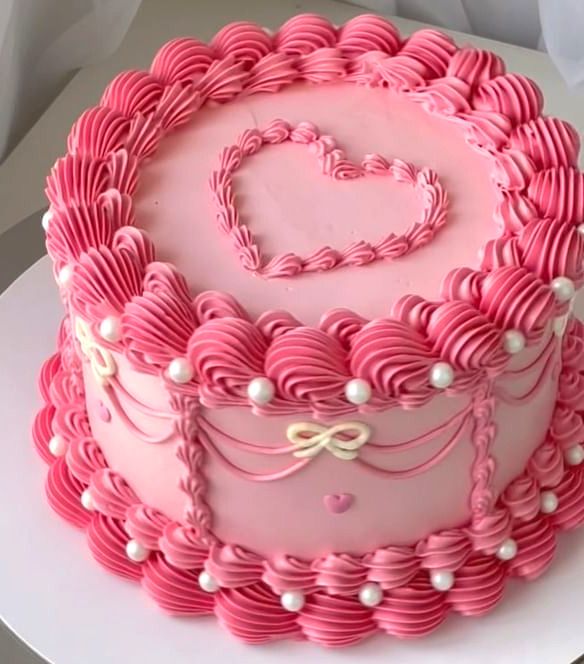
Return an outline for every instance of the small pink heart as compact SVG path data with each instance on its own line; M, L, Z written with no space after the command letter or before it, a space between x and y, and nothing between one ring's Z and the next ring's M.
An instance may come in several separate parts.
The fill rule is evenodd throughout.
M339 514L346 512L352 505L354 498L352 494L344 493L339 494L328 494L324 496L323 501L325 506L330 513Z

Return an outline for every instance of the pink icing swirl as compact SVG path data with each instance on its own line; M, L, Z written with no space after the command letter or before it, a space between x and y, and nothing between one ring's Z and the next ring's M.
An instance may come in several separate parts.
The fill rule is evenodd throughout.
M581 409L584 397L584 374L565 367L560 374L558 399L559 403L572 409Z
M578 527L584 523L584 472L579 466L578 468L570 469L565 473L561 481L554 490L558 498L558 508L549 516L549 520L555 528L564 531L572 530Z
M298 71L296 67L296 57L277 52L271 52L264 57L253 66L250 70L243 95L255 94L261 92L267 92L272 93L293 82L298 76Z
M309 82L317 84L330 82L340 79L345 76L346 68L346 60L339 49L335 48L321 48L298 58L297 65L300 77Z
M239 587L253 584L261 580L263 569L263 562L262 558L238 546L228 544L224 545L215 545L210 548L208 557L204 564L206 571L214 577L222 587L231 588Z
M49 442L53 434L51 425L54 417L55 409L53 405L47 405L40 410L35 417L32 429L33 442L37 451L44 462L50 464L53 462L54 458L49 448Z
M439 627L444 621L448 613L449 608L445 600L445 594L437 591L431 586L427 572L421 570L415 578L406 585L389 591L380 605L374 609L374 619L380 629L393 636L404 639L418 638L427 635Z
M175 567L186 570L195 569L202 569L204 563L208 555L208 551L207 547L203 546L195 530L189 526L172 522L166 525L159 540L159 546L167 561Z
M561 405L557 405L554 411L548 434L550 439L556 443L560 448L565 449L571 447L577 442L584 441L584 421L581 414L571 408Z
M154 110L162 94L163 87L158 80L147 72L133 70L120 73L108 85L100 101L100 105L117 111L127 118L135 117L139 114L146 115Z
M193 302L193 307L195 311L197 321L199 325L208 321L219 318L234 317L232 318L248 319L248 315L240 304L236 301L234 297L228 294L214 291L204 291L197 296Z
M75 437L70 443L67 450L66 457L67 464L72 474L81 482L88 485L94 472L101 469L105 469L107 465L103 454L95 441L89 437Z
M91 518L86 531L90 551L97 562L112 573L130 580L139 580L142 576L142 566L128 559L125 548L128 539L121 522L116 519L96 512Z
M413 91L409 95L409 97L420 103L427 112L448 116L453 116L470 111L470 108L468 100L470 95L470 87L463 81L456 78L441 78L430 81L427 86Z
M242 319L225 317L208 321L196 329L189 342L188 355L199 378L204 384L201 388L201 397L204 403L211 404L216 399L227 398L244 399L247 404L247 385L251 379L264 374L264 358L267 347L265 339L254 325Z
M561 480L564 470L563 456L559 448L552 442L548 440L539 447L532 456L528 464L528 471L531 476L535 478L542 487L555 487Z
M378 319L367 324L354 336L350 360L353 375L368 380L377 392L387 397L395 397L409 404L422 403L431 397L432 392L429 383L428 375L429 369L435 358L425 339L411 330L405 323L387 319Z
M365 582L367 575L367 569L363 564L360 559L347 554L330 554L325 557L314 560L312 568L316 574L316 584L323 587L328 594L335 595L354 595L358 593L359 589Z
M157 106L156 113L156 117L164 131L169 131L189 122L194 114L200 107L202 103L202 99L199 92L193 84L186 84L177 82L171 86L166 87Z
M51 384L61 367L61 358L60 353L55 353L42 364L38 380L38 385L39 391L44 402L47 404L51 404L50 391Z
M392 546L378 549L363 562L368 569L367 581L378 583L384 590L389 590L406 585L412 580L417 573L420 567L419 561L412 548L403 546Z
M527 195L536 207L542 217L560 220L569 223L582 223L584 219L584 174L573 167L555 167L538 172L531 180L527 190Z
M64 458L58 458L50 467L45 486L46 495L50 506L63 518L76 527L83 528L87 525L90 519L89 513L81 506L80 497L84 487L70 472Z
M236 61L241 61L247 66L252 66L269 53L272 47L271 40L265 30L252 22L242 21L228 24L221 29L213 38L210 45L219 58L234 57Z
M282 594L285 590L300 590L306 592L310 592L316 589L316 574L309 562L301 560L282 554L273 557L264 561L264 572L262 576L262 581L266 584L278 595Z
M483 282L480 309L494 324L504 329L518 329L528 333L542 331L555 310L555 301L550 289L527 269L509 266L495 269L486 276Z
M91 492L92 502L96 510L105 515L118 519L123 519L126 514L126 510L131 506L139 503L139 499L122 476L107 468L97 470L92 474L89 487Z
M196 84L202 98L206 101L213 101L219 103L226 103L242 92L244 88L244 83L248 77L244 63L236 61L232 55L222 60L216 60L212 62L210 66Z
M344 348L350 349L354 335L367 323L366 319L347 309L341 308L335 308L327 311L321 318L319 322L319 327L329 335L337 339Z
M350 377L346 360L346 354L340 344L321 330L305 327L299 327L290 330L274 339L266 353L265 362L266 375L272 379L277 387L278 394L287 399L301 402L338 399L342 397L345 383Z
M443 77L446 73L448 66L453 55L457 49L454 43L450 37L439 31L431 29L423 29L415 32L406 40L399 54L411 57L419 61L426 67L429 77L434 78Z
M583 265L584 251L584 236L574 227L559 221L542 220L531 222L524 227L519 236L518 245L521 251L524 266L528 268L546 283L558 276L566 276L579 283L584 279L584 269Z
M153 552L142 567L142 586L148 594L162 610L171 615L180 616L189 616L208 615L213 613L214 600L212 595L201 590L198 581L198 574L191 570L182 570L174 567L167 562L164 556Z
M363 14L355 17L346 22L339 30L338 46L345 57L352 58L373 51L379 51L389 55L395 55L400 45L400 36L398 31L392 23L375 14Z
M494 554L502 543L510 536L512 528L512 520L508 509L497 508L479 518L473 519L473 523L471 527L468 531L469 537L475 550L483 552L487 554Z
M195 80L208 69L213 60L213 55L209 46L195 39L189 38L178 38L167 42L157 53L151 65L151 73L167 85Z
M432 534L424 540L421 540L416 547L416 554L420 559L420 566L425 569L431 570L436 569L442 569L454 572L464 565L472 550L472 546L469 540L463 532L456 530L445 530L440 532Z
M45 193L52 206L58 209L66 206L92 203L100 193L107 191L109 177L106 163L102 160L97 160L88 155L68 155L56 161L47 179Z
M562 363L563 367L574 369L580 371L584 370L584 336L582 323L573 317L567 327L566 333L564 337L562 348Z
M339 596L333 596L323 593L317 592L308 597L305 605L297 618L297 622L300 627L305 638L314 643L327 647L344 647L356 644L373 634L377 629L371 610L366 608L355 598Z
M507 508L514 519L521 521L528 521L534 519L540 511L540 499L538 486L536 481L528 474L524 474L516 479L506 488L501 497L501 501Z
M465 302L453 301L440 304L430 316L427 328L427 333L435 351L454 365L466 371L486 369L490 372L495 373L500 372L506 363L508 358L504 350L499 329L477 311L474 306Z
M70 154L85 154L95 158L103 158L123 147L129 128L129 123L126 117L119 112L105 107L95 107L85 110L72 127L67 140L67 147Z
M520 266L522 262L520 248L519 249L517 238L513 236L505 235L489 241L482 247L482 253L481 268L487 271L491 271L504 266Z
M465 616L480 616L492 610L502 599L505 581L505 569L501 562L494 556L489 557L478 554L474 554L456 574L456 582L453 588L448 592L447 601L453 610Z
M517 555L508 564L508 571L511 576L516 576L532 580L536 578L546 571L552 562L556 549L556 537L548 519L541 516L531 521L517 524L512 533L512 537L516 541L518 550Z
M510 137L509 143L511 147L521 151L531 158L538 170L554 167L564 167L577 166L577 160L580 147L580 140L577 131L567 122L551 117L539 117L515 128Z
M446 73L446 77L457 77L464 81L472 87L474 87L482 83L505 73L505 66L501 58L492 52L466 46L461 48L454 53L451 58Z
M321 48L332 47L336 46L336 30L327 19L316 14L305 13L297 15L291 18L282 25L276 34L274 40L276 50L291 55L305 55Z
M146 370L158 366L166 366L176 357L181 357L185 355L189 340L196 326L195 315L191 302L174 293L161 291L161 292L146 292L141 296L135 297L126 305L122 318L122 331L128 354L134 364Z
M522 124L538 117L543 109L543 95L535 83L525 76L510 73L498 76L482 83L475 90L472 101L473 107L478 110L486 110L498 112L507 116L514 125Z
M80 257L73 274L73 289L71 295L72 305L79 314L93 322L97 323L107 316L113 313L121 313L128 302L142 292L142 281L145 265L129 252L102 247L101 249L91 249Z
M529 157L524 153L518 150L507 148L498 153L494 159L494 166L492 178L497 185L507 191L523 191L532 178L535 172L535 166Z
M522 194L516 191L501 191L495 212L495 220L502 229L510 233L518 233L530 222L537 219L537 210L531 201Z
M150 550L156 550L159 546L159 540L165 528L169 521L167 517L160 511L142 504L136 504L129 507L126 512L124 527L129 536Z
M215 614L222 625L231 633L246 643L251 644L261 644L286 638L296 639L302 636L294 613L286 611L282 608L278 597L273 594L267 586L262 583L235 589L221 589L215 596Z
M471 110L467 112L458 113L458 121L462 123L468 143L479 150L485 151L490 154L501 149L508 141L512 126L507 117L497 112L489 111Z

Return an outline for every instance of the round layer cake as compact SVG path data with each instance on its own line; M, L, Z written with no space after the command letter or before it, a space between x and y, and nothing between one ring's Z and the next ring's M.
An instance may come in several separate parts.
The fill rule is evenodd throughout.
M249 22L226 25L208 45L191 38L174 39L159 50L149 72L125 71L111 82L98 105L85 111L69 133L68 151L48 176L47 246L66 311L57 353L42 370L41 385L46 404L34 426L36 446L50 463L47 498L58 512L85 530L96 560L122 576L138 580L163 609L178 615L214 614L231 632L252 644L290 636L332 646L350 645L379 630L398 637L422 636L439 626L450 610L478 616L499 603L507 576L535 578L551 564L557 533L584 522L584 455L582 327L569 313L584 276L584 176L577 169L579 134L564 121L542 115L543 98L534 81L509 72L496 54L458 45L439 31L421 30L404 39L389 21L364 14L337 28L315 14L291 18L274 34Z

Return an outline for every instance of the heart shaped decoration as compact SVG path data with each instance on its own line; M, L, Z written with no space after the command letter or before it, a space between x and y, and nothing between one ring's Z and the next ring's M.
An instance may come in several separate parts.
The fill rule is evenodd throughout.
M247 270L266 278L291 277L306 272L321 272L345 266L363 266L378 260L394 260L408 254L431 241L437 231L445 224L448 206L448 197L435 172L427 168L418 169L413 165L398 159L388 160L378 154L367 154L359 164L351 162L330 135L322 135L312 123L302 122L294 127L283 120L274 120L265 130L252 129L244 131L235 145L224 148L221 154L219 168L211 173L210 184L217 210L216 218L220 230L230 237L243 267ZM316 157L324 175L341 180L349 180L369 176L391 177L398 182L410 185L422 201L421 217L414 221L403 234L389 233L374 244L361 240L353 243L341 250L325 246L304 257L291 252L280 254L267 259L263 256L252 231L247 224L241 222L233 188L233 175L246 158L258 152L263 146L279 144L286 141L306 145Z
M352 506L354 499L354 495L347 493L341 493L339 494L328 494L324 496L323 501L325 506L328 511L334 514L340 514L345 512Z

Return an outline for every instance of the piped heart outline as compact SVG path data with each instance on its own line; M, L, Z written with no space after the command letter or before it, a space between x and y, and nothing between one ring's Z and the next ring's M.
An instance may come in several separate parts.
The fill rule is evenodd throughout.
M291 277L306 272L322 272L346 266L363 266L379 260L393 260L407 255L430 242L436 233L446 222L449 201L447 193L433 170L426 167L420 169L409 163L399 159L388 160L376 153L367 154L359 164L350 161L332 136L320 133L316 126L309 122L301 122L295 126L282 119L275 119L264 129L248 129L241 134L236 144L227 147L221 152L219 168L212 172L209 182L217 210L216 219L219 229L230 237L243 267L247 270L265 278ZM280 253L267 260L263 255L253 233L247 224L242 223L235 199L233 176L246 158L258 152L263 146L280 144L286 141L306 145L317 158L323 174L339 180L349 180L372 175L392 177L395 181L411 185L422 200L422 211L419 219L414 221L403 234L389 233L374 244L359 240L340 250L325 246L304 257L292 252Z

